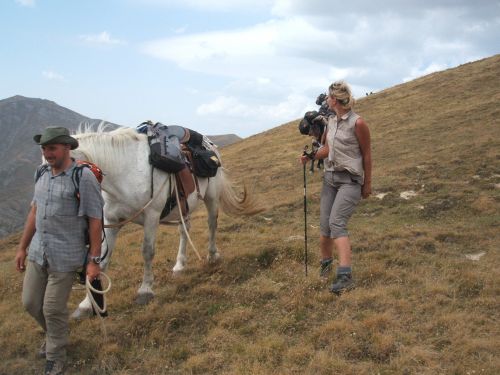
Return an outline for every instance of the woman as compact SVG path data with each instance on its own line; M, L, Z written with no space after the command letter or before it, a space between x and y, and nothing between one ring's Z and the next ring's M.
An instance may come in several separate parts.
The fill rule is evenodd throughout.
M329 86L328 107L337 114L329 118L323 142L324 146L316 152L301 157L301 161L305 164L309 160L327 159L325 169L320 207L320 227L321 231L320 240L321 261L320 276L327 277L332 267L332 251L334 245L337 251L339 260L336 274L336 278L329 290L333 293L338 294L354 288L354 282L352 276L351 247L347 230L347 223L361 198L368 198L371 193L371 171L372 167L371 158L370 133L366 122L352 110L355 101L352 95L350 87L343 81L338 81Z

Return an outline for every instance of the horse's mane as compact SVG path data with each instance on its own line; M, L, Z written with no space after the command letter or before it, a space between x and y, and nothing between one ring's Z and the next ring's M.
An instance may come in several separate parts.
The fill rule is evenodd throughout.
M137 141L143 139L143 135L139 133L133 128L123 127L110 131L106 131L106 126L99 126L97 130L93 131L91 128L87 128L80 130L76 133L76 138L80 141L85 143L89 141L92 142L109 143L110 141L112 145L119 147L125 143L131 141Z
M116 167L121 164L124 160L129 160L130 156L130 148L128 147L131 143L146 141L146 135L137 133L136 129L124 127L110 131L106 131L106 126L101 123L95 132L91 127L80 128L75 135L79 142L79 148L74 151L79 151L84 154L89 161L97 163L103 170L108 170L112 167Z

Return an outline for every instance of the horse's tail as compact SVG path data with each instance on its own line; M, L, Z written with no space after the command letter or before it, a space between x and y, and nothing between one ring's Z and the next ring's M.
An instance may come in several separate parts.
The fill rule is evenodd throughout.
M264 211L266 209L260 205L255 195L250 194L245 184L243 188L243 195L241 198L237 196L232 183L226 174L223 168L219 168L218 174L220 179L219 181L220 185L220 201L223 211L227 214L238 216L247 215L253 215Z

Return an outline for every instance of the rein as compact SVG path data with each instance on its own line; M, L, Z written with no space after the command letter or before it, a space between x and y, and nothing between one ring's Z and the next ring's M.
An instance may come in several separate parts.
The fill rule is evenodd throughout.
M154 197L152 193L152 198L147 202L145 206L144 206L132 216L131 217L127 219L114 224L108 224L104 225L104 228L117 228L129 223L135 219L147 208L148 208L155 198L157 198L159 193L161 193L161 192L163 188L170 179L168 178L167 178ZM153 194L153 189L152 192Z
M199 253L193 243L189 235L189 233L186 227L182 212L179 195L178 186L176 179L174 177L175 187L175 191L176 197L179 213L180 219L183 226L184 232L185 233L189 243L193 249L199 260L201 261L202 259ZM171 174L170 177L172 176Z
M101 271L100 276L104 277L107 281L108 287L104 290L98 290L94 288L91 284L90 279L86 278L85 288L86 290L86 294L90 301L93 308L100 320L101 326L101 330L103 334L105 340L107 340L107 333L102 314L106 311L107 306L105 297L103 300L103 306L101 309L93 297L92 293L96 293L104 296L111 288L111 280L108 275Z

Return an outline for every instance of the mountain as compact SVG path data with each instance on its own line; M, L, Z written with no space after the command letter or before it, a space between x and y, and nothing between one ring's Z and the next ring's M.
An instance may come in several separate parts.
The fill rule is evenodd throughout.
M32 196L33 188L33 177L36 166L40 164L41 158L40 150L33 140L33 136L42 132L46 126L64 126L72 131L76 131L80 125L89 124L99 124L101 120L92 119L60 106L52 101L41 99L29 98L17 95L0 101L0 131L2 135L0 139L0 158L3 162L0 166L0 210L2 214L0 218L0 237L18 230L22 229ZM110 123L111 127L118 126Z
M264 374L345 374L349 375L382 374L499 374L500 365L499 297L500 293L500 55L495 56L417 79L359 99L354 110L366 119L372 135L373 163L373 197L361 201L349 223L356 289L337 298L327 291L334 275L326 282L319 278L319 204L322 182L322 173L307 174L307 228L304 224L304 174L298 158L310 138L298 134L298 119L221 149L224 164L235 183L247 182L248 188L268 211L251 217L218 216L217 246L223 258L217 265L199 261L189 247L187 271L173 275L179 237L177 228L163 226L157 232L154 263L154 299L148 306L137 306L133 301L142 275L142 227L127 224L119 233L108 273L113 283L107 298L109 316L105 321L107 337L100 332L98 320L71 322L68 369L77 374ZM34 374L43 363L34 359L41 337L20 303L22 276L14 270L13 262L19 235L0 240L0 340L3 344L0 374ZM192 214L190 236L202 255L207 253L207 214L202 208ZM308 230L308 276L304 276L304 229ZM86 292L75 290L70 298L70 310L76 307Z
M211 135L207 136L212 142L216 144L219 148L224 147L242 140L242 138L234 134L228 134L224 135Z

